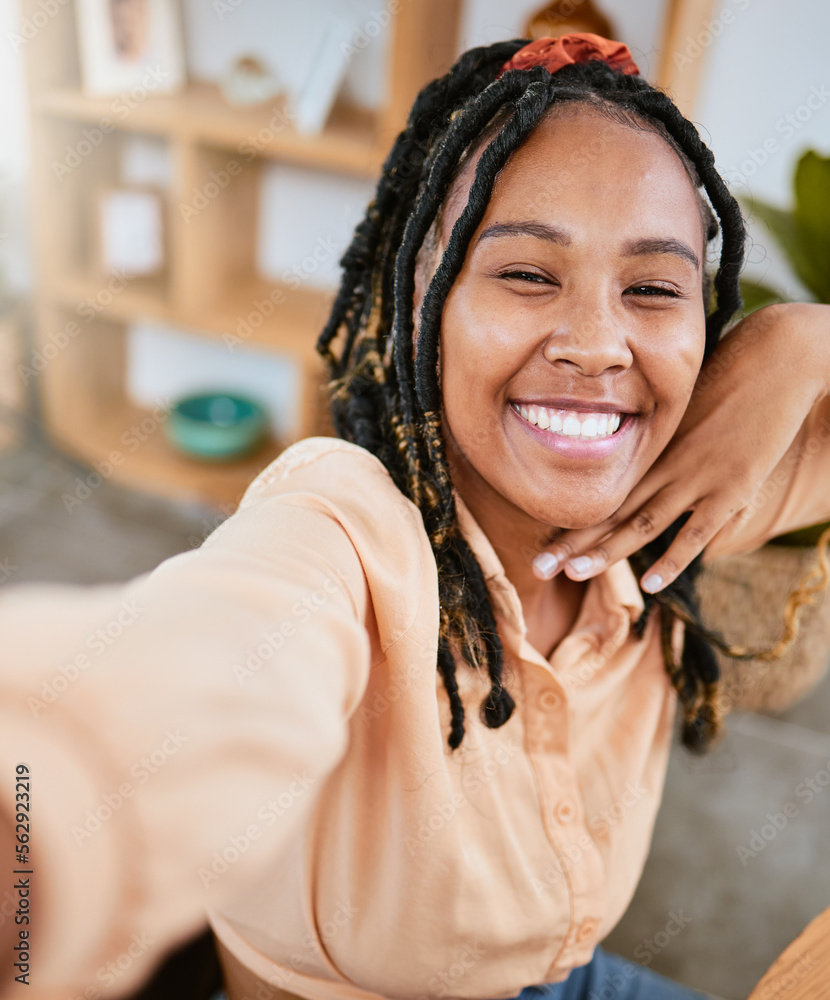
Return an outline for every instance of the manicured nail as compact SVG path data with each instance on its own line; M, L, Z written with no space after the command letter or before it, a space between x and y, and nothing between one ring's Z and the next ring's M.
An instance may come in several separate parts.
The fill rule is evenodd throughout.
M545 580L550 579L554 574L559 564L559 558L550 552L543 552L535 557L532 564L535 575L539 578Z
M642 589L649 593L653 593L660 590L663 584L662 577L658 574L652 573L642 581Z
M586 556L580 556L571 559L568 564L577 574L581 575L588 572L592 568L593 562L591 558Z

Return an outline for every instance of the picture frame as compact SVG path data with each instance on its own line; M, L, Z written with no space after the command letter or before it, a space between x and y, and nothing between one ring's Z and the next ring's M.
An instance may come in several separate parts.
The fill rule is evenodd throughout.
M120 184L115 186L103 188L97 193L95 240L96 269L101 278L117 275L130 279L138 277L160 279L166 274L168 258L165 200L166 192L155 185Z
M187 79L178 5L167 0L76 0L76 20L84 91L91 96L118 96L141 88L145 96L150 93L171 93L182 89Z

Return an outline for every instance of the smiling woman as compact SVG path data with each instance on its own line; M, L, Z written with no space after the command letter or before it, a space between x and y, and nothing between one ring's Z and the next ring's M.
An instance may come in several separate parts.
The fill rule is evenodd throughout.
M575 621L585 588L579 580L534 573L527 553L538 555L563 529L589 529L613 516L669 442L687 408L703 357L713 351L725 324L740 303L737 280L743 258L744 229L739 209L715 170L711 153L667 97L644 82L624 46L585 34L529 44L508 43L466 53L447 77L424 90L387 164L388 172L348 254L340 297L321 343L337 381L333 407L338 432L377 454L422 513L438 562L443 611L439 663L453 706L452 747L462 740L464 711L454 689L455 643L468 663L487 665L493 686L482 709L489 725L502 726L513 709L513 699L501 682L503 651L482 575L457 524L455 500L460 497L484 529L521 601L530 637L547 656ZM675 616L695 623L696 605L691 585L699 561L661 593L663 654L685 709L684 742L704 749L718 729L717 668L709 645L692 634L677 662L670 637ZM718 306L706 316L712 282L703 274L707 246L720 232L709 201L723 222L721 264L714 279ZM342 326L347 334L338 359L327 346ZM664 551L679 526L668 523L656 546ZM418 345L413 364L409 359L409 337ZM555 562L549 552L536 567ZM374 408L375 421L359 419Z
M339 438L312 438L295 444L255 479L236 512L201 545L123 586L5 590L0 598L0 633L4 638L0 742L3 759L25 759L43 805L33 837L44 918L33 939L42 992L106 997L138 987L170 948L199 930L208 911L231 1000L424 1000L429 997L670 1000L699 996L598 947L630 903L648 851L679 704L684 744L702 752L717 734L721 714L712 634L699 622L692 580L702 559L756 548L773 535L830 517L830 447L817 428L830 424L828 306L770 307L721 335L738 306L744 223L695 128L639 74L625 46L589 34L473 49L419 95L344 259L341 289L318 346L330 365L332 413ZM83 671L65 666L127 603L141 612ZM183 746L141 783L135 766L161 748L180 732ZM150 943L103 990L102 975L138 934ZM720 262L712 280L706 274L708 250L720 234ZM770 502L753 504L754 491L771 483ZM34 714L33 702L47 689L58 692ZM15 813L0 787L0 818ZM803 589L787 607L791 624Z

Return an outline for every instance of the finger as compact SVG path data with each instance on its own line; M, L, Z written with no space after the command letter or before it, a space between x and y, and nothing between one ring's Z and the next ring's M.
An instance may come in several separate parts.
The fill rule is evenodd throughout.
M546 580L551 578L573 559L583 555L598 543L613 535L615 529L624 524L643 505L652 498L659 488L644 478L614 513L606 519L598 524L586 528L566 530L532 560L533 571L538 578Z
M663 555L650 567L644 573L640 582L642 589L648 593L656 593L673 583L677 578L704 549L718 532L735 514L735 506L728 506L721 502L708 502L697 509L680 530L674 540Z
M649 541L655 538L690 506L694 494L680 493L669 486L655 494L647 493L645 501L638 502L639 498L632 496L601 526L564 533L550 548L548 560L538 556L534 563L534 572L542 578L550 578L562 569L573 580L585 580L603 571L610 565L638 550Z
M655 594L675 581L695 557L701 553L734 511L719 503L714 505L711 501L694 510L664 554L643 573L640 585L646 593ZM629 556L658 535L669 525L656 521L650 531L643 531L643 526L633 527L645 511L641 511L615 538L611 561ZM594 572L601 572L604 553L602 545L586 554L593 560ZM565 572L572 579L584 579L568 565Z
M569 578L577 580L587 579L602 572L615 562L627 557L658 537L686 511L692 506L688 498L666 489L652 498L615 531L610 534L592 549L567 561L562 569Z

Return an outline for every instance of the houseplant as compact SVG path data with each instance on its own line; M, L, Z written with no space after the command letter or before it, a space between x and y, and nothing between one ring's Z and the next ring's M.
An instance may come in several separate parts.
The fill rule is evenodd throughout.
M734 643L759 649L774 645L781 634L784 608L788 595L815 563L817 540L830 521L778 537L754 553L723 558L706 567L697 580L703 619ZM720 655L724 709L781 711L810 692L826 673L830 654L830 601L825 590L800 612L800 633L781 658L768 662L759 660L739 661ZM808 150L797 162L793 182L794 196L792 209L780 209L757 199L744 199L749 213L764 223L784 253L796 277L817 302L830 303L830 158ZM778 290L758 282L742 280L745 315L766 304L787 300Z

